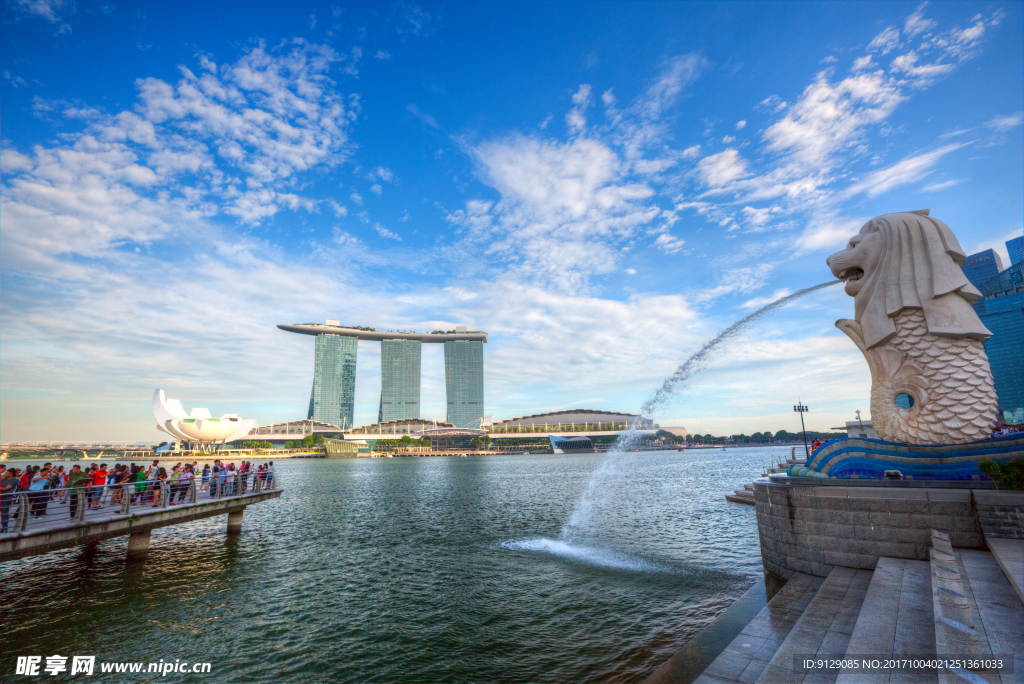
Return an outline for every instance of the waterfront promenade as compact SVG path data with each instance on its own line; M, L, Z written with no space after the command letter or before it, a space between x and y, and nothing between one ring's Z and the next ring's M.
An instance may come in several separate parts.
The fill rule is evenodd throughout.
M227 534L241 532L244 511L247 506L280 497L283 490L277 477L268 483L259 477L243 478L237 476L225 484L211 484L212 490L199 491L194 479L186 489L179 489L162 482L145 482L151 489L144 502L132 502L138 483L74 490L64 489L15 493L8 533L0 534L0 563L86 544L94 544L113 537L129 535L127 554L129 561L147 556L152 529L227 514ZM107 502L90 509L84 502L92 496L97 502L103 499ZM39 494L45 497L45 508L39 498ZM113 500L120 492L120 501Z

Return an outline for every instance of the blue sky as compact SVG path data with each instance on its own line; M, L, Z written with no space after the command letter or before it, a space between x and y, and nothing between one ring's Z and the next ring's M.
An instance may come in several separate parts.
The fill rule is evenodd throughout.
M7 0L0 11L2 51L0 405L3 440L154 438L149 400L156 386L184 402L267 422L304 417L312 374L312 339L281 332L275 324L333 319L385 329L429 330L461 323L491 333L485 350L487 413L499 418L571 407L635 410L679 363L726 325L778 296L831 279L823 260L873 215L930 207L970 251L997 246L1022 232L1022 7L1020 3L321 3L138 3ZM869 372L860 354L832 322L852 314L852 301L836 287L814 294L760 323L726 349L657 420L706 432L794 429L793 400L810 403L809 427L825 429L868 409ZM380 392L378 346L360 342L356 420L374 421ZM424 349L423 417L444 417L444 383L441 347Z

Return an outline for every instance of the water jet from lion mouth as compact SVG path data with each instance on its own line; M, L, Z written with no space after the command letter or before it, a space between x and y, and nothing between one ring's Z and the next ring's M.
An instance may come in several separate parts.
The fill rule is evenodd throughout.
M585 524L589 518L592 497L600 481L612 470L613 454L623 454L639 438L638 425L655 411L663 406L669 397L685 387L693 375L705 369L714 351L721 345L735 337L753 322L812 292L844 282L837 279L806 288L771 302L729 326L695 352L668 377L652 398L642 405L639 415L626 431L620 434L612 448L608 450L605 460L594 473L579 501L563 527L559 540L569 540L572 531Z

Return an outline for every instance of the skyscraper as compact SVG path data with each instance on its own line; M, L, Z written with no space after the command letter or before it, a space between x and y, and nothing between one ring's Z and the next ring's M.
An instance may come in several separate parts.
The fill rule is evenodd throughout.
M381 342L381 387L377 418L379 422L420 418L420 390L422 343L445 343L446 383L449 421L457 421L460 426L478 426L484 414L483 397L483 344L489 339L486 332L468 330L466 326L455 326L455 330L425 333L386 331L378 331L373 328L343 326L336 320L328 320L324 323L279 324L278 328L289 332L316 336L314 367L314 380L307 417L348 429L354 427L354 406L357 342Z
M382 389L379 416L380 421L388 421L420 417L420 384L422 343L418 340L404 339L383 339L381 343L381 375Z
M444 342L444 347L446 382L447 420L457 427L478 428L484 415L483 350L482 341L455 340Z
M1024 236L1019 236L1011 240L1005 242L1011 266L1021 262L1024 258Z
M330 334L320 334L315 337L314 380L311 405L311 419L350 429L354 423L354 403L357 349L357 338Z
M989 249L967 257L962 268L964 274L971 283L980 290L986 282L997 276L1004 269L1000 255L993 250Z
M975 305L983 324L994 334L984 344L988 357L999 402L1005 422L1009 424L1024 424L1024 271L1024 264L1018 262L979 287L984 297Z

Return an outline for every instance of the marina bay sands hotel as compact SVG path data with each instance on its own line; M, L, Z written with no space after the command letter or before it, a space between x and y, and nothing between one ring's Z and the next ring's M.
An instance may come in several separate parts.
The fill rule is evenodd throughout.
M303 324L277 325L280 329L290 332L315 336L314 377L309 407L309 418L348 429L354 427L354 408L357 344L359 340L381 342L381 391L379 421L420 418L421 349L423 343L444 343L447 413L447 421L458 427L478 428L484 415L483 362L483 343L487 343L487 332L470 332L463 326L457 326L454 331L422 334L416 333L380 332L372 329L341 326L339 321L328 320L325 324Z

